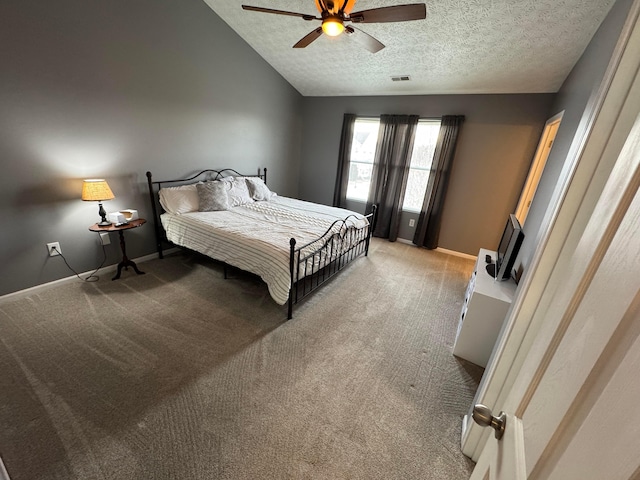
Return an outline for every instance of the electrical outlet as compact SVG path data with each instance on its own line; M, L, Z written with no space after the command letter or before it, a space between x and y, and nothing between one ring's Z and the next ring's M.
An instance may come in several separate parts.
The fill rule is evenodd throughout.
M100 236L101 244L104 245L108 245L112 242L110 242L110 237L108 232L100 232Z
M414 227L415 225L415 219L410 219L409 222L409 227Z
M61 248L59 242L53 242L47 244L47 248L48 250L49 256L57 256L62 254Z

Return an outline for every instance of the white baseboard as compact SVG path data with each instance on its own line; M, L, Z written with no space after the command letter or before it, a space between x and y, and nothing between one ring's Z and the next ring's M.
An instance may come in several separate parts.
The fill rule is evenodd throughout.
M413 242L407 239L402 238L398 238L397 237L396 242L411 245L416 246Z
M0 480L10 480L10 478L7 471L1 458L0 459Z
M13 301L21 298L39 293L54 287L66 284L75 281L80 281L76 275L72 275L70 276L50 282L0 296L0 304L9 301ZM78 274L82 277L88 276L92 274L99 275L108 274L117 271L117 264L113 264L102 268L95 272L93 270ZM154 253L133 259L134 263L143 263L150 260L158 258L158 254ZM179 248L173 248L163 251L163 254L167 255L179 251ZM2 476L2 467L0 464L0 480L5 480Z
M467 254L451 250L445 249L439 247L433 250L435 251L446 254L460 257L468 259L475 261L477 258L477 256ZM401 238L397 238L395 242L411 245L417 247L411 240Z
M472 260L477 260L477 256L467 254L438 247L438 248L434 249L439 252L464 258Z

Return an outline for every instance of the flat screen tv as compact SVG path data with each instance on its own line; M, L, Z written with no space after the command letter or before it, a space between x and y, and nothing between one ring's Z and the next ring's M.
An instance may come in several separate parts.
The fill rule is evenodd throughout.
M511 277L511 273L517 256L524 237L520 223L514 214L510 214L496 252L496 261L487 265L487 271L491 276L500 281L507 280Z

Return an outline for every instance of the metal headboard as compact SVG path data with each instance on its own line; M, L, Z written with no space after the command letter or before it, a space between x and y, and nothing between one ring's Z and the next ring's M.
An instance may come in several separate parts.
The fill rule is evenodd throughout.
M164 211L159 201L158 192L163 186L167 186L175 184L180 185L186 185L203 181L214 181L229 176L256 177L260 178L267 184L267 168L262 169L258 168L257 174L251 175L242 174L231 168L221 169L222 170L209 169L203 170L190 177L170 180L154 181L150 171L146 172L148 187L152 209L156 246L159 258L163 258L162 242L171 243L167 240L161 225L160 216Z

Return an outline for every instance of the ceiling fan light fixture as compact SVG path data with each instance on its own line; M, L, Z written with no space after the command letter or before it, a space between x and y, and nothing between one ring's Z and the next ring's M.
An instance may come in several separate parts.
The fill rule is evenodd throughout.
M325 34L329 36L338 36L343 32L345 28L341 18L334 16L327 16L322 23L322 29Z

